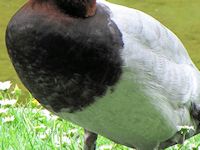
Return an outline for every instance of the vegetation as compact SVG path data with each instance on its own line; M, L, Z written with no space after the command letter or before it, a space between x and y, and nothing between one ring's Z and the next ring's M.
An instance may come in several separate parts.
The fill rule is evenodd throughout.
M26 105L17 103L22 94L21 88L20 90L17 85L11 86L10 80L5 82L0 82L0 149L3 150L80 150L83 145L83 130L79 127L56 116L52 114L41 106L30 94L27 100ZM115 143L103 137L99 136L97 144L99 150L130 150L132 149ZM189 140L185 141L183 145L177 145L167 149L170 150L197 150L200 146L200 136L195 136ZM187 128L183 130L187 133Z
M21 88L20 90L17 85L11 86L10 81L0 82L0 144L0 149L3 150L80 150L83 144L83 130L79 127L59 118L51 113L45 109L30 95L27 99L27 105L22 105L17 102L22 94ZM103 150L118 149L128 150L128 148L118 145L102 137L99 137L98 144L99 150Z

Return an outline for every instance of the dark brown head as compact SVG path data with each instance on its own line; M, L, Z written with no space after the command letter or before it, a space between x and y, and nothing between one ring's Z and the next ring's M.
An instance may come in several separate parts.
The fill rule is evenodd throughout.
M96 9L96 0L53 0L59 7L60 8L65 12L73 16L82 17L89 17L95 15Z

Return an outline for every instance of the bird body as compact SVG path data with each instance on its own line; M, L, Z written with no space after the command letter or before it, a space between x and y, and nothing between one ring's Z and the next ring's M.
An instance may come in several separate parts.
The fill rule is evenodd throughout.
M167 147L180 141L182 137L178 133L180 126L194 126L194 135L198 127L198 121L191 115L192 103L199 104L199 94L198 90L200 81L200 76L199 72L191 60L186 50L178 38L169 30L156 20L141 11L114 4L101 0L96 2L96 15L86 18L73 17L61 11L51 3L41 3L33 0L23 6L12 19L7 28L6 41L9 53L14 66L21 80L28 89L38 100L44 107L63 118L79 125L95 133L99 134L124 145L144 150L149 150L160 147Z

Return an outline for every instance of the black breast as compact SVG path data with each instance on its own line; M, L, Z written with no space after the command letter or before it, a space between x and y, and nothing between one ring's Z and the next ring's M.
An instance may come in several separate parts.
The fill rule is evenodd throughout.
M42 6L37 6L37 4L27 4L12 18L8 26L6 34L6 42L9 54L15 68L21 80L27 88L39 102L45 106L50 105L57 112L66 107L71 112L80 110L92 103L99 97L105 96L107 90L114 86L118 81L122 72L122 61L120 55L120 51L123 46L122 37L120 32L115 24L111 19L106 7L98 5L96 14L94 17L86 18L74 18L65 14L53 7Z

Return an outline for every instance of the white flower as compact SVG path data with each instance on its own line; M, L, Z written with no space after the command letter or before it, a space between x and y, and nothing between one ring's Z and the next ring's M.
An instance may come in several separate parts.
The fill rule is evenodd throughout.
M45 129L46 127L46 126L42 124L38 126L33 127L37 130L38 129Z
M63 135L62 140L63 145L65 143L69 145L71 144L71 142L70 138L66 137L68 136L64 136Z
M4 123L9 122L11 122L15 120L15 117L13 116L7 116L9 117L2 118L2 122Z
M1 108L0 108L0 114L3 114L7 112L8 110L8 108L5 109Z
M57 120L59 117L55 115L52 115L51 120Z
M60 147L61 146L64 144L70 145L71 143L71 141L69 137L65 136L60 137L59 135L55 135L54 138L54 143L56 147Z
M52 131L50 128L46 128L48 129L44 132L48 135L49 135L53 132Z
M112 145L103 145L99 147L99 150L111 150L112 149Z
M185 140L183 144L186 145L190 143L188 140Z
M74 129L76 128L72 129L71 129L67 131L67 135L71 137L75 135L77 132L78 134L78 129Z
M10 88L11 84L11 82L10 81L6 81L4 82L0 82L0 90L6 90Z
M56 147L60 147L61 146L60 139L58 136L54 136L54 143Z
M34 108L30 110L32 111L31 112L35 114L41 111L39 110L41 109Z
M12 105L16 104L17 100L15 99L9 99L11 100L7 99L3 99L5 100L0 100L0 104L1 106Z
M193 143L189 144L189 146L190 150L194 150L192 149L196 148L198 147L194 144Z
M44 139L48 138L47 137L47 135L45 134L39 134L38 137L43 140Z
M52 114L50 113L52 112L47 111L49 110L44 109L42 110L41 111L42 115L44 115L47 119L48 120L57 120L59 117Z
M190 126L184 125L186 126L177 126L178 131L185 130L190 131L191 130L195 130L194 127L195 126Z
M180 149L178 144L177 144L172 148L169 149L171 150L172 149L173 150L174 147L175 150L179 150Z
M44 109L42 110L41 111L41 112L44 116L48 118L49 116L50 118L50 112L48 110Z

